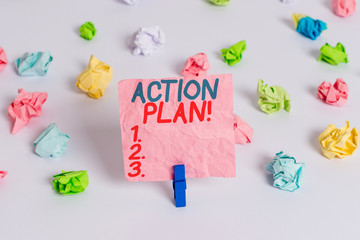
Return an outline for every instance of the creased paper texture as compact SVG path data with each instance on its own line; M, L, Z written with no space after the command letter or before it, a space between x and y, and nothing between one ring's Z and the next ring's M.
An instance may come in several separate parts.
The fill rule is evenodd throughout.
M223 57L226 63L230 66L232 66L237 63L241 61L243 53L246 49L247 48L245 39L233 45L229 48L227 49L225 48L221 50L222 54L221 56Z
M303 173L305 165L304 163L297 163L294 157L288 156L290 155L285 154L281 151L281 152L277 153L272 162L271 162L266 165L266 169L273 174L274 181L273 185L278 188L284 190L292 192L298 189L302 186L303 180Z
M234 114L234 121L235 139L235 143L241 144L250 143L251 143L254 131L250 125L249 125L242 119L238 116Z
M138 4L139 0L122 0L125 4L130 5L134 5Z
M302 14L294 13L292 16L295 25L296 31L305 37L306 37L312 40L316 40L320 35L323 31L327 29L327 24L324 22L320 20L316 20L308 16Z
M53 176L53 186L54 190L61 194L67 195L80 193L85 191L89 183L89 180L87 172L88 171L82 170L78 171L71 171L67 172L63 171L59 174Z
M4 70L7 64L8 64L8 60L5 52L3 48L1 46L0 49L0 71Z
M48 157L57 158L62 156L64 152L67 147L67 142L69 141L70 137L66 134L62 133L55 123L51 123L46 129L45 128L39 137L34 141L35 151L40 157L46 158Z
M97 31L94 24L93 23L88 21L89 22L87 22L80 26L79 30L80 34L81 37L87 40L92 40L94 36L95 36Z
M7 176L7 171L1 170L0 171L0 179L5 178L6 174Z
M359 131L354 127L351 131L348 120L345 127L337 129L335 125L331 124L322 132L318 138L321 146L322 151L325 157L331 159L335 157L342 158L352 155L357 148L359 143Z
M76 86L80 89L88 94L88 96L97 99L103 96L112 78L113 70L111 66L99 60L92 55L89 61L88 67L80 74L77 78Z
M10 134L14 134L18 132L27 125L28 125L31 118L40 116L42 112L42 106L47 99L48 95L46 92L28 92L22 89L18 89L19 94L14 100L8 107L8 116L14 123Z
M130 181L164 181L173 179L173 165L185 164L186 170L186 178L225 177L235 177L235 145L232 78L230 74L224 75L212 75L196 77L169 78L159 79L130 79L119 82L119 106L123 153L126 179Z
M321 53L318 59L318 61L323 61L332 65L337 65L341 63L348 63L348 59L345 48L341 43L336 43L338 44L334 47L331 46L327 43L321 47L320 52Z
M134 56L135 55L142 55L146 56L151 54L155 51L162 47L165 43L166 38L165 34L159 26L154 26L150 27L144 27L140 28L138 32L136 33L134 43L135 47L133 51Z
M49 68L50 63L54 60L50 52L43 52L37 51L39 52L31 53L25 53L22 57L17 59L15 63L19 75L22 76L45 76Z
M330 82L326 82L324 81L318 88L318 97L322 100L328 104L335 106L342 106L347 101L349 88L348 89L348 85L342 80L344 79L338 78L333 86Z
M341 17L346 17L350 16L355 12L356 6L356 1L354 0L332 0L332 4L333 10L335 14Z
M290 112L291 107L290 100L290 96L287 91L283 88L279 86L270 86L264 83L262 79L261 78L258 82L257 90L259 97L258 104L260 107L260 109L268 114L271 114L277 112L282 109L283 109L288 112Z
M219 6L225 6L229 4L230 0L208 0L213 4Z
M207 56L205 53L199 53L195 55L188 58L184 66L181 74L183 75L181 76L195 76L206 75L207 73L207 71L210 67Z

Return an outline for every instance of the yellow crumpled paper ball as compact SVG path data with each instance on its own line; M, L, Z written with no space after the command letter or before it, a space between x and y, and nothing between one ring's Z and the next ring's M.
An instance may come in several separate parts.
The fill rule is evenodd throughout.
M76 86L80 89L87 93L90 97L95 98L99 98L103 96L104 92L111 80L113 71L112 67L105 63L99 60L92 55L89 62L88 67L77 77L77 81Z
M320 134L318 138L320 142L321 148L324 156L330 159L336 157L343 158L352 155L358 146L359 138L359 134L358 130L354 127L351 131L349 127L349 122L347 121L345 127L338 129L331 123L324 132Z

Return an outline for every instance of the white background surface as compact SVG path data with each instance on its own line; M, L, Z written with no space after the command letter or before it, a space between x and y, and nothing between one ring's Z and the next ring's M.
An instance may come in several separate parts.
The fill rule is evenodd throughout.
M336 16L330 10L330 0L295 0L293 4L283 4L276 0L231 1L228 7L216 7L203 0L144 0L135 7L127 6L119 0L66 0L60 1L38 0L0 0L0 45L5 49L10 63L0 74L0 169L10 171L6 178L0 181L0 239L257 239L358 239L360 211L360 190L358 186L360 167L360 151L343 160L328 160L322 156L317 137L331 122L341 128L348 119L351 125L360 127L360 69L360 13L344 20ZM199 52L207 52L211 66L209 74L233 73L234 87L234 111L255 129L253 143L236 147L237 177L232 179L213 178L205 179L188 179L187 208L174 208L171 182L145 183L129 183L124 179L117 97L117 81L130 78L153 78L178 76L187 57ZM271 177L263 168L280 149L306 163L304 187L293 194L272 187ZM46 91L50 94L40 118L32 119L30 125L14 136L10 135L11 123L7 116L6 108L17 95L18 87L31 91ZM114 77L103 98L96 100L92 99L75 87L76 77L86 67L91 54L108 63L114 68ZM54 121L63 131L72 137L62 159L41 159L34 153L32 144L44 128ZM256 88L259 77L271 85L281 85L291 94L292 110L290 114L283 111L269 116L258 109ZM134 57L128 47L129 40L140 26L160 25L167 35L167 43L163 49L148 57ZM20 77L15 73L14 62L23 52L50 51L55 58L46 77ZM87 169L91 183L84 193L72 196L60 196L52 189L51 176L63 170L76 170ZM335 82L337 77L342 77L350 87L349 101L341 108L326 105L316 98L316 87L323 81ZM295 31L291 19L292 12L303 13L326 22L329 28L315 41L304 38ZM349 55L349 63L334 67L317 61L320 47L327 41L334 46L339 41L344 44ZM240 64L228 67L220 58L220 50L241 40L246 40L248 47ZM78 26L89 20L94 23L99 32L91 42L79 37Z

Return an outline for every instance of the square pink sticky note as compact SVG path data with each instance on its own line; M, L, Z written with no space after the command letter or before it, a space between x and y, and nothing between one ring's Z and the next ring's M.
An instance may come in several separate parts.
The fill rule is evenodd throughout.
M232 74L193 77L168 78L156 79L131 79L120 81L118 86L119 92L119 106L123 153L126 179L130 181L164 181L173 179L173 165L185 164L186 178L225 177L235 177L235 148L234 135Z

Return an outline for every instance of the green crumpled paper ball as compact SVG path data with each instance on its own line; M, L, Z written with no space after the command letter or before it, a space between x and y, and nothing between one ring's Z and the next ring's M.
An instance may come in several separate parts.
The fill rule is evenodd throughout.
M283 88L279 86L267 86L269 85L265 84L261 78L258 82L257 90L259 97L258 104L260 107L260 109L266 113L271 114L277 112L282 109L283 109L288 112L290 112L291 107L290 102L290 96L287 91Z
M80 26L79 30L80 32L80 36L85 39L90 40L96 35L96 31L94 24L91 22L87 22Z
M320 51L321 53L319 59L318 57L318 61L323 61L328 63L332 65L337 65L340 63L348 63L348 60L347 55L345 49L345 48L340 42L334 47L331 46L327 43L321 47Z
M54 191L55 189L58 193L66 195L71 194L75 194L83 192L87 188L89 181L87 173L87 171L83 170L79 170L81 171L71 171L67 172L63 171L60 174L54 175L53 183Z
M242 59L242 55L243 53L246 49L246 44L245 40L243 40L233 45L228 49L223 49L221 50L222 54L221 56L223 57L226 63L230 66L231 66L237 63Z
M220 6L225 6L231 1L229 0L209 0L212 4Z

